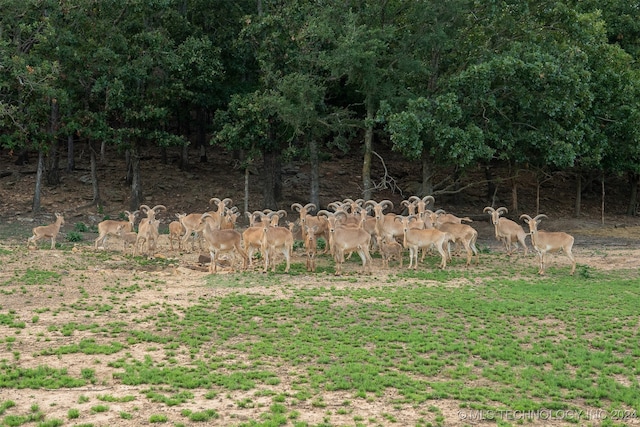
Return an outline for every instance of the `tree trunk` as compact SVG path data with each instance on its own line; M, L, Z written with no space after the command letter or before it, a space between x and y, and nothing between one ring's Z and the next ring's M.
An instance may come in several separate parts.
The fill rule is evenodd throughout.
M365 127L364 148L362 172L363 188L363 198L366 200L371 200L373 191L371 177L371 169L373 146L373 130L374 108L371 95L368 95L366 101L366 116Z
M126 171L125 182L127 185L131 185L133 181L132 162L132 149L128 148L125 152L125 159Z
M317 141L313 138L311 138L308 143L310 162L311 169L310 184L310 202L316 205L318 210L320 209L319 188L319 160L318 145Z
M179 169L183 171L187 171L189 167L189 154L188 149L189 145L186 141L182 146L181 149L180 162Z
M280 159L278 153L274 152L263 152L264 172L264 181L263 179L264 186L263 191L265 208L274 210L278 210L278 202L281 195L281 188Z
M200 109L198 113L199 118L198 122L197 131L197 140L199 148L200 154L200 163L208 163L207 154L206 147L207 149L206 128L206 124L208 121L208 114L204 109Z
M45 156L44 152L41 148L39 151L37 168L35 185L35 189L32 207L32 213L35 214L39 213L41 208L41 198L42 182L42 178L44 173L45 163Z
M47 156L47 162L46 181L48 185L53 186L60 184L59 163L59 154L58 145L55 139L53 143L52 143Z
M602 171L601 174L601 224L604 225L605 221L605 186L604 171Z
M630 187L630 192L629 203L627 211L627 215L636 215L638 212L638 189L640 178L640 174L631 172L630 171L628 175Z
M106 140L103 140L101 144L100 155L100 162L101 164L105 164L106 162Z
M515 214L519 213L518 200L518 196L517 181L515 177L514 177L512 178L511 179L511 188L512 202L511 211Z
M52 142L48 153L47 172L46 174L47 184L54 187L60 183L59 166L59 162L58 141L56 136L59 120L59 107L56 99L52 99L51 104L50 123L48 132L51 137Z
M495 185L494 178L492 171L491 166L488 164L484 166L485 172L485 178L487 182L487 201L491 207L496 207L497 186Z
M160 147L161 161L161 162L163 165L167 165L168 163L168 159L167 148L165 147Z
M513 167L510 163L509 168L509 172L511 188L511 211L515 214L519 213L518 199L517 180L517 176L513 169Z
M245 167L244 176L244 206L243 206L245 215L249 210L249 206L250 192L249 194L250 186L250 170L248 166Z
M427 149L423 147L422 156L422 178L420 192L417 196L423 197L429 195L433 195L433 184L432 180L433 174L433 167L431 159Z
M133 211L137 210L142 203L143 199L142 188L141 176L140 169L140 158L137 143L133 143L131 149L131 168L132 174L131 193L130 210Z
M581 206L582 184L582 175L580 171L579 170L576 174L576 194L575 207L574 214L576 218L579 218L581 214Z
M102 203L100 195L98 178L97 171L97 159L96 152L94 149L93 145L90 141L88 144L89 148L90 156L91 178L93 194L92 203L97 206L98 206Z
M458 190L460 190L460 182L462 178L462 169L456 166L453 174L454 178L453 189L454 187L453 202L458 205L462 204L463 201L462 192Z
M540 212L540 191L541 183L538 177L537 176L536 183L536 206L535 215L537 216Z
M75 135L71 134L67 136L67 172L71 172L75 170L74 146L74 136Z

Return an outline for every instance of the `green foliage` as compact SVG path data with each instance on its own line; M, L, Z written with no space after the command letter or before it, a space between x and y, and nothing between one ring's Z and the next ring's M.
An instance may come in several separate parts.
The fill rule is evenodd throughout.
M79 232L75 231L70 231L72 232L67 233L67 240L70 242L79 242L83 240L83 238L81 234Z
M211 409L203 411L195 412L189 410L185 410L181 411L182 415L189 418L190 421L195 422L206 422L215 419L219 418L219 414L214 410Z
M168 417L166 415L162 414L152 414L149 420L150 423L163 423L168 421Z
M89 227L83 222L76 222L74 225L74 230L77 232L82 233L87 232L89 231Z

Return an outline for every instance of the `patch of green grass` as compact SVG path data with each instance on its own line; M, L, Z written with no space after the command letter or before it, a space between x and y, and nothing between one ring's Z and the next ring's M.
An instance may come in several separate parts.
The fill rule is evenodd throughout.
M61 274L56 272L31 268L27 268L25 272L20 276L16 278L16 282L31 286L38 285L50 285L55 283L58 284L61 278Z
M118 352L125 347L120 342L114 341L108 344L97 344L94 339L82 339L79 343L66 346L62 346L55 349L47 349L40 352L41 355L61 355L66 354L81 353L89 355L102 354L113 354Z
M38 423L38 427L58 427L64 425L63 421L59 419L50 419L52 420L48 420Z
M162 414L154 414L150 416L149 421L151 423L163 423L168 421L168 417L166 415Z
M186 417L193 422L206 422L215 419L219 418L219 414L213 409L209 409L202 411L194 412L190 410L185 410L181 411L181 414Z
M132 395L128 395L120 397L116 397L109 395L99 395L98 394L97 399L104 402L117 402L121 403L135 401L136 397Z
M63 388L72 388L84 386L88 383L83 379L74 378L68 375L66 369L57 369L46 366L40 366L36 368L24 368L13 364L9 364L4 361L0 361L0 388L35 388L33 389L44 388L54 389Z
M67 233L66 236L67 241L72 242L79 242L83 240L83 238L82 234L76 231L71 231Z
M80 414L80 412L78 409L72 408L70 409L69 409L67 413L67 417L70 419L75 419L79 418Z
M22 329L26 328L26 322L22 321L16 321L16 313L11 311L6 314L0 313L0 325L4 325L8 327Z
M109 410L109 406L105 405L97 405L92 407L91 406L91 411L95 413L99 413L108 412Z
M16 406L15 402L10 400L9 400L1 402L0 405L0 415L3 415L6 411L6 410Z

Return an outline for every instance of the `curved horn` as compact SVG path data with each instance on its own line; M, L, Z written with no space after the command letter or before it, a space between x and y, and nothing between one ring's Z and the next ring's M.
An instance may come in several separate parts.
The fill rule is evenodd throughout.
M355 203L352 199L348 198L345 198L342 203L348 204L352 204Z
M158 205L154 206L151 210L156 211L156 209L163 209L165 211L168 209L163 205Z
M520 217L520 219L524 219L527 223L528 222L533 220L530 216L526 214L522 214Z
M435 211L436 216L437 215L446 214L446 210L445 212L443 209L439 209Z
M484 208L483 212L485 213L490 212L488 213L492 213L496 210L492 207L488 206Z
M393 209L394 208L394 204L389 200L384 200L380 202L380 204L384 210L385 207L389 207L389 209Z
M421 200L427 205L428 205L430 201L433 204L435 204L435 200L433 196L429 195L428 196L424 196Z
M544 218L548 218L547 215L543 214L540 214L538 215L532 219L537 222L541 219Z
M356 198L355 203L358 205L362 206L362 204L366 201L363 199L357 199Z
M326 210L321 210L319 211L318 211L316 216L320 216L329 217L334 215L334 213L332 213Z
M304 207L304 209L308 212L312 211L317 209L317 206L313 203L307 203Z
M287 216L287 212L284 210L278 210L278 211L274 213L277 214L281 217L280 218Z
M508 209L505 207L501 207L497 209L497 212L500 214L508 213Z
M140 208L138 209L144 213L145 213L152 209L147 205L140 205Z
M374 207L378 205L378 204L379 203L374 200L369 200L365 201L363 206L366 207L370 206Z
M259 216L261 220L268 216L268 215L261 211L254 211L251 215L251 217L255 218L255 217Z
M414 196L410 196L407 200L410 202L408 203L413 203L417 202L421 200L418 196L412 195Z
M228 206L232 204L233 202L234 201L230 198L224 198L222 201L222 203L226 206Z
M335 211L339 210L343 208L343 205L339 202L331 202L333 203L329 203L327 206Z
M337 212L333 215L337 218L343 216L346 218L347 218L347 214L345 212L341 211Z
M302 205L298 203L294 203L291 205L291 209L297 211L297 212L301 212L304 209Z
M217 207L221 202L220 198L214 197L209 200L209 205L215 205Z

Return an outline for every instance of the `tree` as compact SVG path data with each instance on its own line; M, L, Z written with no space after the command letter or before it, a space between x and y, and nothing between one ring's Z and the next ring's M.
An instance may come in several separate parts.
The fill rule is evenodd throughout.
M54 37L55 31L49 18L50 9L56 4L36 3L25 5L17 0L4 4L0 24L0 61L3 65L0 70L0 126L4 130L0 135L0 145L12 149L35 149L39 152L37 165L36 182L32 207L33 214L39 212L41 207L41 190L42 180L45 173L45 156L57 141L56 113L60 93L55 85L60 72L59 62L51 58L47 41Z

